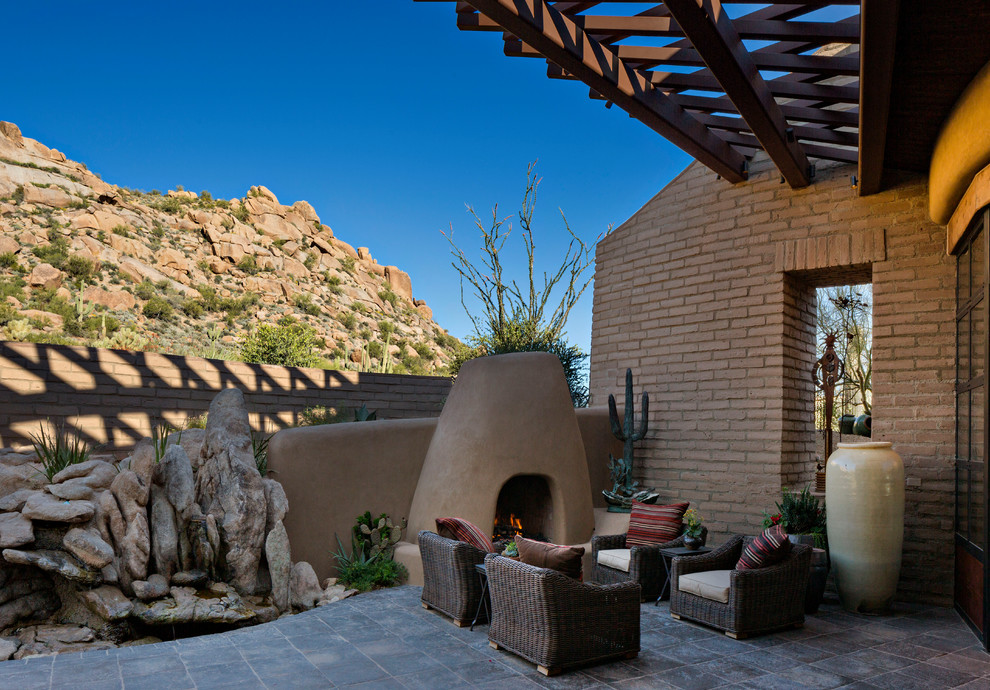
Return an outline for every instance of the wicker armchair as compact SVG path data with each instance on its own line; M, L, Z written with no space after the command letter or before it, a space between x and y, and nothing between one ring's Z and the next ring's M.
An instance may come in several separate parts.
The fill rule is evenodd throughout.
M739 638L787 627L802 627L804 620L804 607L812 548L806 545L793 545L789 554L781 563L763 568L748 570L734 570L743 548L754 538L737 535L710 553L689 558L675 558L672 564L670 610L672 617L690 619L722 630L730 637ZM679 590L679 578L685 574L730 569L728 603L723 603Z
M599 551L626 548L626 534L596 536L592 536L592 574L590 580L599 584L611 584L632 581L638 583L641 587L642 601L659 599L667 575L665 562L658 552L663 548L675 548L684 546L682 533L679 537L666 543L649 545L636 545L630 548L629 572L627 572L598 563ZM702 544L706 543L708 531L706 527L702 527Z
M437 610L450 617L459 628L471 624L478 609L482 594L482 584L475 566L484 562L487 553L467 543L446 538L429 531L419 531L418 538L423 567L424 585L421 599L424 608ZM481 613L483 621L484 609Z
M638 654L640 646L640 586L632 582L603 586L579 582L552 570L532 566L492 554L485 559L492 605L492 617L489 633L490 646L503 648L535 664L543 675L553 675L566 668L597 663L617 657L632 658Z

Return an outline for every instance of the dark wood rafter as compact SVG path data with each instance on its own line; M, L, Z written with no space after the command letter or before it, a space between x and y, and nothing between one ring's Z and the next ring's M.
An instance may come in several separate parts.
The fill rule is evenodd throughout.
M629 113L732 182L742 182L745 178L745 159L682 108L656 89L639 73L629 67L622 59L593 39L572 21L544 0L470 0L470 4L512 34L604 95Z
M812 12L830 6L860 6L860 0L782 0L759 3L755 9L730 18L722 5L745 4L744 0L595 0L582 1L522 0L461 0L456 2L458 27L464 30L501 32L505 55L546 59L549 78L581 80L590 87L590 96L619 106L731 181L743 179L744 159L765 150L792 187L808 184L811 158L861 164L868 148L859 134L878 112L860 115L861 91L867 88L859 73L872 63L874 79L885 60L876 56L882 49L874 36L872 50L868 42L866 8L834 21L816 20ZM880 169L883 163L883 134L872 143ZM872 10L876 28L885 25L884 10ZM896 9L890 17L889 26L895 25ZM750 40L765 43L750 48Z
M893 57L895 49L899 0L888 0L884 2L864 2L861 14L862 19L861 70L861 98L859 114L860 144L858 166L860 196L880 192L884 160L891 89L894 69Z

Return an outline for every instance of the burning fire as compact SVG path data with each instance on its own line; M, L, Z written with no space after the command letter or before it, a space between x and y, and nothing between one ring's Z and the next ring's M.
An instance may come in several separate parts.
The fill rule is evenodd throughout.
M524 535L523 528L521 519L511 512L507 519L502 515L497 515L495 521L493 539L501 539L510 538L514 535Z
M515 529L517 534L522 534L522 526L521 521L514 514L510 514L509 520L509 524Z

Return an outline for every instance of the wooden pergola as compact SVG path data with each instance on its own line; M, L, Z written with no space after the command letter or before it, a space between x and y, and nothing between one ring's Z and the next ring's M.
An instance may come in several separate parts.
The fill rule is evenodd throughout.
M877 2L870 6L882 9L859 13L859 0L822 0L762 3L752 12L731 11L740 0L591 1L503 0L470 0L456 2L457 25L461 30L502 32L506 55L546 58L548 77L582 81L590 87L592 97L617 105L731 182L746 180L749 159L759 150L765 151L792 188L807 186L813 175L812 158L858 164L862 194L879 190L892 69L890 65L897 20L897 2ZM839 5L839 20L822 20L822 9ZM614 14L612 10L640 9L635 14Z

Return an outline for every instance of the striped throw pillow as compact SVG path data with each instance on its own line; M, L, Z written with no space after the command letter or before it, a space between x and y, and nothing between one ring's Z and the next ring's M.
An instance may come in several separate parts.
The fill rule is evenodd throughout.
M441 536L468 543L487 553L494 552L494 547L490 538L474 524L464 519L454 517L436 518L437 533Z
M635 545L646 545L666 543L678 537L682 531L682 518L689 506L688 502L660 506L641 503L634 500L631 511L629 527L626 538L626 547L630 548Z
M767 529L760 535L754 538L752 542L744 549L741 556L736 565L736 570L756 569L776 564L787 556L791 548L791 543L784 529L778 524Z

